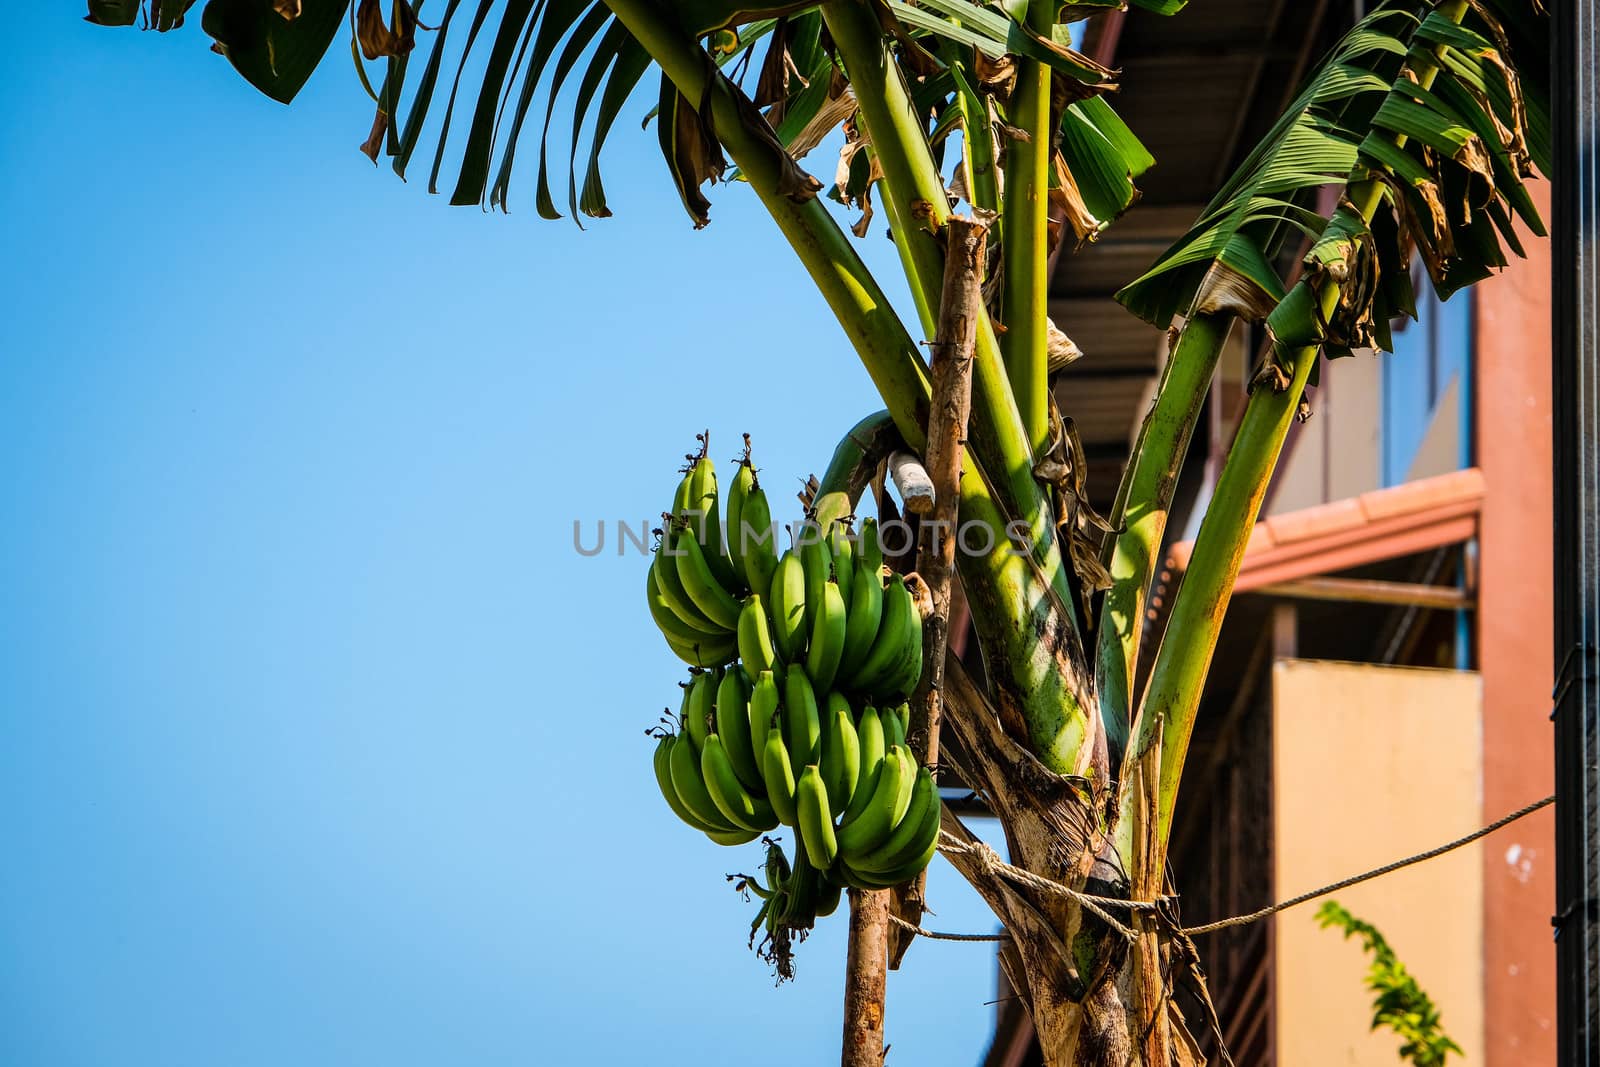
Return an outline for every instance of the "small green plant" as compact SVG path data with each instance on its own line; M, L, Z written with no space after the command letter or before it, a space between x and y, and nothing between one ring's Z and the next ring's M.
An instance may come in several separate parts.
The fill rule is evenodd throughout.
M1450 1052L1462 1055L1462 1049L1442 1030L1439 1009L1398 958L1382 934L1369 923L1356 917L1334 900L1328 900L1317 910L1316 919L1322 928L1339 927L1347 938L1360 935L1364 950L1373 957L1366 978L1366 987L1374 993L1372 1030L1386 1025L1405 1041L1399 1051L1401 1058L1419 1067L1443 1067Z

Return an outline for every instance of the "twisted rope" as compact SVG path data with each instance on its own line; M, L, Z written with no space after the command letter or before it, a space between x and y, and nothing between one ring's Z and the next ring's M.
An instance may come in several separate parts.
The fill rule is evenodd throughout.
M981 841L966 842L941 829L939 850L947 855L963 855L973 858L980 874L1002 877L1049 895L1072 900L1096 916L1130 943L1138 940L1136 932L1110 915L1105 908L1121 908L1133 912L1161 913L1160 901L1133 901L1084 893L1003 861L994 850ZM1338 881L1249 913L1193 927L1178 927L1176 933L1193 936L1232 927L1248 925L1292 907L1439 856L1476 841L1501 828L1555 802L1554 794L1526 805L1469 834L1429 850ZM914 934L938 940L963 941L1001 941L1009 935L954 934L928 931L892 916L891 920Z
M1475 841L1554 802L1556 798L1552 795L1533 802L1470 834L1435 848L1342 880L1251 913L1191 928L1185 928L1182 932L1191 935L1202 934L1230 927L1245 925L1314 899L1438 856Z
M891 913L889 917L891 923L917 936L935 940L974 942L997 942L1009 939L1009 935L1003 932L998 934L969 934L932 931L911 923Z

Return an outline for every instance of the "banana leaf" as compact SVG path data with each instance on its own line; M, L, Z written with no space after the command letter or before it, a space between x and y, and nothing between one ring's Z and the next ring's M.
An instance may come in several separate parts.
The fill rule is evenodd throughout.
M1285 254L1306 235L1322 235L1304 261L1315 270L1359 271L1333 324L1324 324L1331 355L1352 345L1387 344L1387 318L1412 312L1409 288L1389 285L1389 275L1403 274L1410 244L1415 244L1441 297L1505 265L1505 249L1521 252L1513 215L1538 233L1544 228L1523 181L1547 154L1547 133L1535 125L1531 101L1547 99L1548 68L1541 55L1519 69L1502 53L1512 35L1482 3L1458 26L1418 0L1389 0L1356 25L1315 73L1292 105L1189 231L1117 297L1138 316L1164 327L1175 315L1220 310L1261 321L1287 290ZM1365 177L1382 181L1393 217L1369 226L1340 216L1326 234L1314 207L1317 190ZM1406 57L1441 68L1430 90L1397 73ZM1535 32L1520 9L1517 31L1532 40Z
M1062 115L1060 151L1089 211L1104 223L1119 216L1138 198L1134 180L1155 163L1154 158L1101 95L1068 104Z
M202 29L216 41L215 47L250 84L269 97L283 103L291 102L320 62L344 20L350 0L303 0L299 16L288 20L262 0L209 0L202 16Z
M133 25L137 21L143 6L143 0L88 0L88 11L84 21L103 26L120 26Z

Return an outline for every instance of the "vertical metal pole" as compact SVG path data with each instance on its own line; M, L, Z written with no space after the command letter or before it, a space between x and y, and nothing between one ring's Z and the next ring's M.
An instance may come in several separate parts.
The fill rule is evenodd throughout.
M1600 917L1600 815L1597 761L1600 751L1595 649L1600 643L1600 379L1600 278L1595 239L1600 210L1600 177L1596 171L1596 134L1600 127L1600 11L1595 0L1559 0L1553 35L1554 180L1553 185L1553 400L1556 672L1554 706L1557 790L1557 892L1555 924L1558 974L1558 1061L1561 1067L1600 1066Z

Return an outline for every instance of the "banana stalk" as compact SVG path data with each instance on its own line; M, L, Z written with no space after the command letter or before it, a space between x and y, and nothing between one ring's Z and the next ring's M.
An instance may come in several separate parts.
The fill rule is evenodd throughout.
M778 166L770 147L746 126L755 112L734 86L721 76L710 58L665 9L649 0L607 0L607 4L689 101L709 100L718 138L782 231L848 336L909 446L921 448L929 391L927 372L915 345L883 292L834 218L814 196L796 201L780 190Z
M830 0L821 6L823 17L857 95L862 121L883 174L883 197L925 335L932 338L937 328L937 308L943 283L943 251L934 234L950 215L944 184L899 67L890 56L879 25L869 6L852 0ZM992 323L985 312L979 317L974 353L974 388L972 446L983 470L1006 472L1001 503L1016 516L1027 520L1032 528L1034 551L1065 603L1071 603L1065 572L1055 545L1047 498L1032 472L1035 455L1045 442L1031 440L1032 431L1017 403ZM1045 306L1041 300L1036 309L1042 338ZM1040 347L1040 375L1045 368Z
M1035 454L1042 454L1049 442L1047 355L1049 169L1055 144L1050 118L1050 69L1038 60L1024 57L1017 59L1017 80L1007 118L1010 124L1027 133L1026 139L1015 137L1007 147L1006 188L1003 203L1006 235L1002 247L1004 268L1002 314L1006 329L1003 348L1006 373ZM1029 27L1049 40L1059 5L1057 0L1030 0L1027 15Z
M1068 579L1054 535L1050 506L1032 472L1034 449L1012 393L992 324L985 314L978 320L974 356L972 457L963 462L961 522L983 521L995 536L993 552L961 552L961 570L975 622L991 662L1006 665L996 676L1001 699L1026 722L1030 746L1057 773L1084 773L1095 734L1094 706ZM879 27L866 6L842 0L822 4L823 17L857 93L863 121L883 172L884 201L899 244L928 334L937 328L932 315L943 281L943 252L921 217L939 227L950 214L944 187L899 69L890 58ZM1032 535L1031 557L1012 552L1005 536L1008 517L1026 520ZM1005 482L980 496L973 491L984 470L1005 470ZM1042 338L1044 304L1037 306Z
M1231 313L1197 314L1188 320L1167 358L1154 405L1142 425L1120 485L1110 522L1122 531L1115 539L1108 568L1113 582L1102 603L1097 636L1096 664L1100 716L1114 761L1126 745L1132 715L1134 684L1146 601L1178 477L1221 353L1234 321Z
M1163 860L1182 771L1203 687L1231 593L1271 477L1321 346L1313 344L1284 353L1281 361L1289 383L1280 391L1265 386L1252 392L1196 540L1195 550L1178 592L1136 720L1122 778L1120 809L1129 814L1118 827L1118 839L1127 854ZM1337 310L1342 293L1338 280L1303 278L1279 304L1280 310L1299 306L1311 334L1317 322L1328 322ZM1347 198L1368 224L1383 201L1383 186L1374 178L1364 178L1348 186ZM1423 90L1431 86L1439 69L1430 59L1414 54L1407 67ZM1468 9L1468 0L1448 0L1436 9L1438 14L1459 24ZM1153 792L1146 777L1150 770L1148 757L1158 758L1159 780ZM1154 798L1154 812L1142 812L1140 801ZM1395 143L1402 146L1406 139L1397 133ZM1153 815L1154 826L1140 824Z

